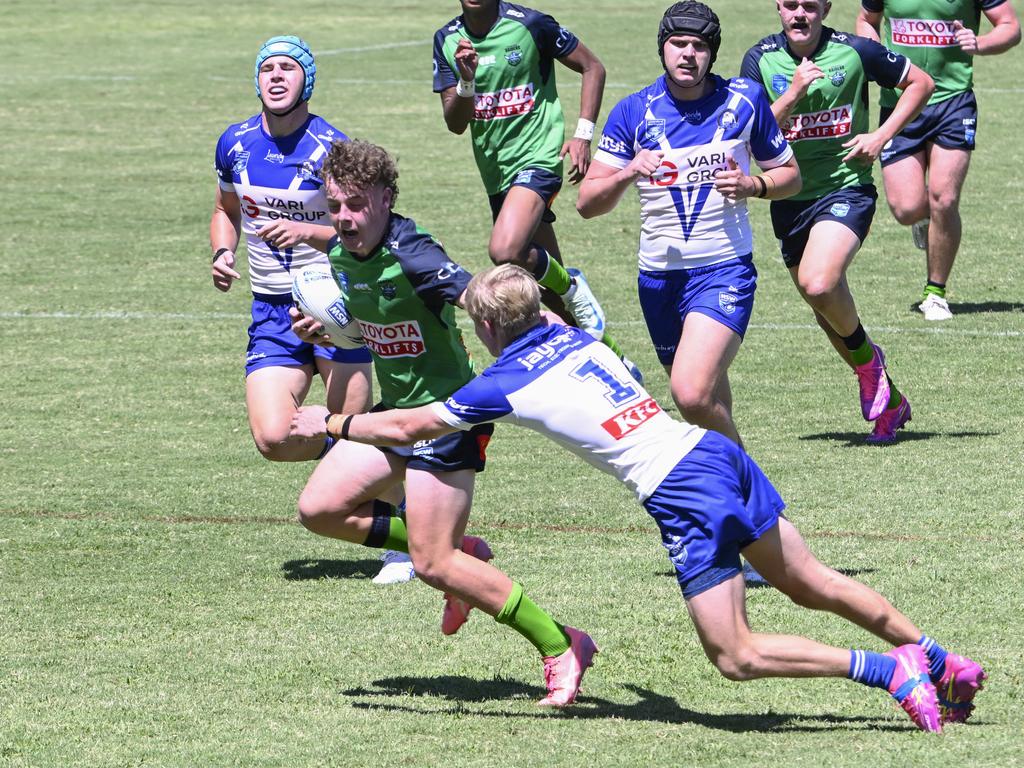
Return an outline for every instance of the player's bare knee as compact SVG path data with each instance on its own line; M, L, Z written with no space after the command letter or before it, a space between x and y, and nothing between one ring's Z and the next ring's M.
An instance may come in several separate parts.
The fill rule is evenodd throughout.
M452 558L412 550L410 554L417 577L424 583L433 588L444 591L449 587L449 569Z
M747 681L759 677L759 656L755 648L745 645L733 648L716 654L711 660L722 676L731 681Z
M813 275L806 278L800 278L800 289L807 301L813 305L827 303L835 291L837 286L837 280L833 276L827 275Z
M932 216L937 217L947 216L958 211L960 197L959 190L950 186L933 190L929 190L929 205Z
M344 514L344 510L338 509L337 505L332 503L330 499L316 489L307 487L300 495L297 507L297 518L300 524L308 530L314 533L321 533L330 519L340 514Z
M271 461L287 461L291 460L288 430L261 429L257 428L252 431L254 441L257 449L264 458Z
M510 243L499 241L491 240L488 250L490 258L493 264L500 265L509 263L518 264L522 261L523 254Z
M792 602L801 607L812 610L825 610L829 604L826 592L818 585L798 582L789 584L779 588Z
M902 204L897 201L890 200L888 205L893 216L899 224L906 226L910 226L929 216L929 210L927 204L915 205L908 205Z
M713 395L710 391L685 386L673 389L672 394L682 416L690 423L700 424L713 414L715 403Z
M321 518L323 511L313 498L304 492L300 496L297 506L297 520L303 527L312 532L317 532L319 519Z

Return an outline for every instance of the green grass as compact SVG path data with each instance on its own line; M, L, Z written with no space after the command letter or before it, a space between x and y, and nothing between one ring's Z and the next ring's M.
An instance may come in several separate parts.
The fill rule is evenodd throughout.
M0 766L223 765L807 765L1020 764L1022 521L1024 270L1020 229L1022 148L1017 135L1024 71L1020 50L978 62L980 141L964 195L965 240L951 286L954 322L935 328L910 309L924 279L922 258L883 207L850 276L865 325L888 351L894 377L914 402L914 419L898 445L865 447L853 381L812 323L776 254L764 204L751 203L761 280L753 326L732 370L737 422L749 448L788 500L790 514L821 558L878 588L938 639L981 660L992 675L973 722L936 738L917 733L884 696L841 681L725 682L704 659L652 525L623 489L533 435L500 426L479 484L471 528L491 540L500 564L561 620L590 630L602 649L577 708L565 713L539 713L540 664L522 639L479 615L453 640L439 634L440 598L422 584L382 590L368 584L377 564L369 551L314 537L293 522L294 504L311 466L267 464L247 435L241 366L248 299L242 285L224 296L209 285L207 229L214 191L213 148L222 128L256 111L250 72L257 45L272 34L296 31L321 53L314 109L350 134L383 143L401 160L401 210L440 237L454 257L473 270L485 266L489 215L466 137L447 135L430 84L430 34L459 10L456 2L319 3L245 8L207 3L11 2L3 6L13 34L0 105L5 150L0 237L0 392ZM669 404L634 296L637 207L631 196L611 215L585 223L572 211L576 192L567 188L556 203L559 236L568 261L586 268L624 348L647 371L655 397ZM549 1L541 6L583 37L610 70L604 110L658 75L654 36L662 5L633 0ZM748 606L755 627L881 650L881 643L833 617L802 611L771 590L755 590ZM776 28L771 2L719 1L726 34L718 69L729 74L748 45ZM558 71L569 124L577 116L578 78ZM833 24L851 29L856 3L835 3ZM351 51L390 42L412 45Z

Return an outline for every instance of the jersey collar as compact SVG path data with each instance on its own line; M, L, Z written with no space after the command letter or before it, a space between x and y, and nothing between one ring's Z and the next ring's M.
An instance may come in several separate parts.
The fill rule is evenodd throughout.
M834 33L834 29L826 26L822 26L821 35L818 43L811 55L806 58L813 60L824 48L828 43ZM783 31L781 34L786 52L799 64L803 60L803 56L797 56L790 47L788 39Z

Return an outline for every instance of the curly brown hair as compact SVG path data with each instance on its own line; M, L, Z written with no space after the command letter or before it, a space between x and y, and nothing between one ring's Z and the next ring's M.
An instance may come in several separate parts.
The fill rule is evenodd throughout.
M322 173L326 182L329 177L338 187L364 190L379 183L391 190L391 208L393 209L399 193L397 164L384 148L369 142L357 139L348 141L337 140L332 145L324 161Z

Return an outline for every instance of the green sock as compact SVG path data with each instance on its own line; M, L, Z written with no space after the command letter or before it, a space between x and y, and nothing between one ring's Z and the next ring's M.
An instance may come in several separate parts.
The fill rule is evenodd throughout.
M383 549L392 550L409 553L407 529L404 520L398 517L392 517L390 520L390 525L387 537L384 542Z
M875 355L869 339L865 338L865 340L860 346L855 349L850 350L851 359L854 365L862 365L871 361Z
M623 354L620 348L613 338L612 338L606 331L602 337L601 342L611 349L618 357L622 358Z
M902 399L902 395L890 378L887 377L890 388L890 397L886 406L886 410L889 410L898 406Z
M569 649L571 643L563 628L529 598L525 594L522 586L518 583L513 583L513 588L504 606L495 618L497 622L509 626L519 633L535 646L542 656L557 656Z
M551 290L559 296L565 296L571 285L571 279L564 267L553 258L549 258L548 266L543 276L538 279L539 284Z
M922 298L925 299L930 295L934 294L940 298L945 298L946 292L945 286L929 282L925 287L923 291Z
M370 529L363 545L371 548L395 550L408 553L408 536L405 522L402 518L392 515L393 507L385 502L377 500L374 503L374 512Z

